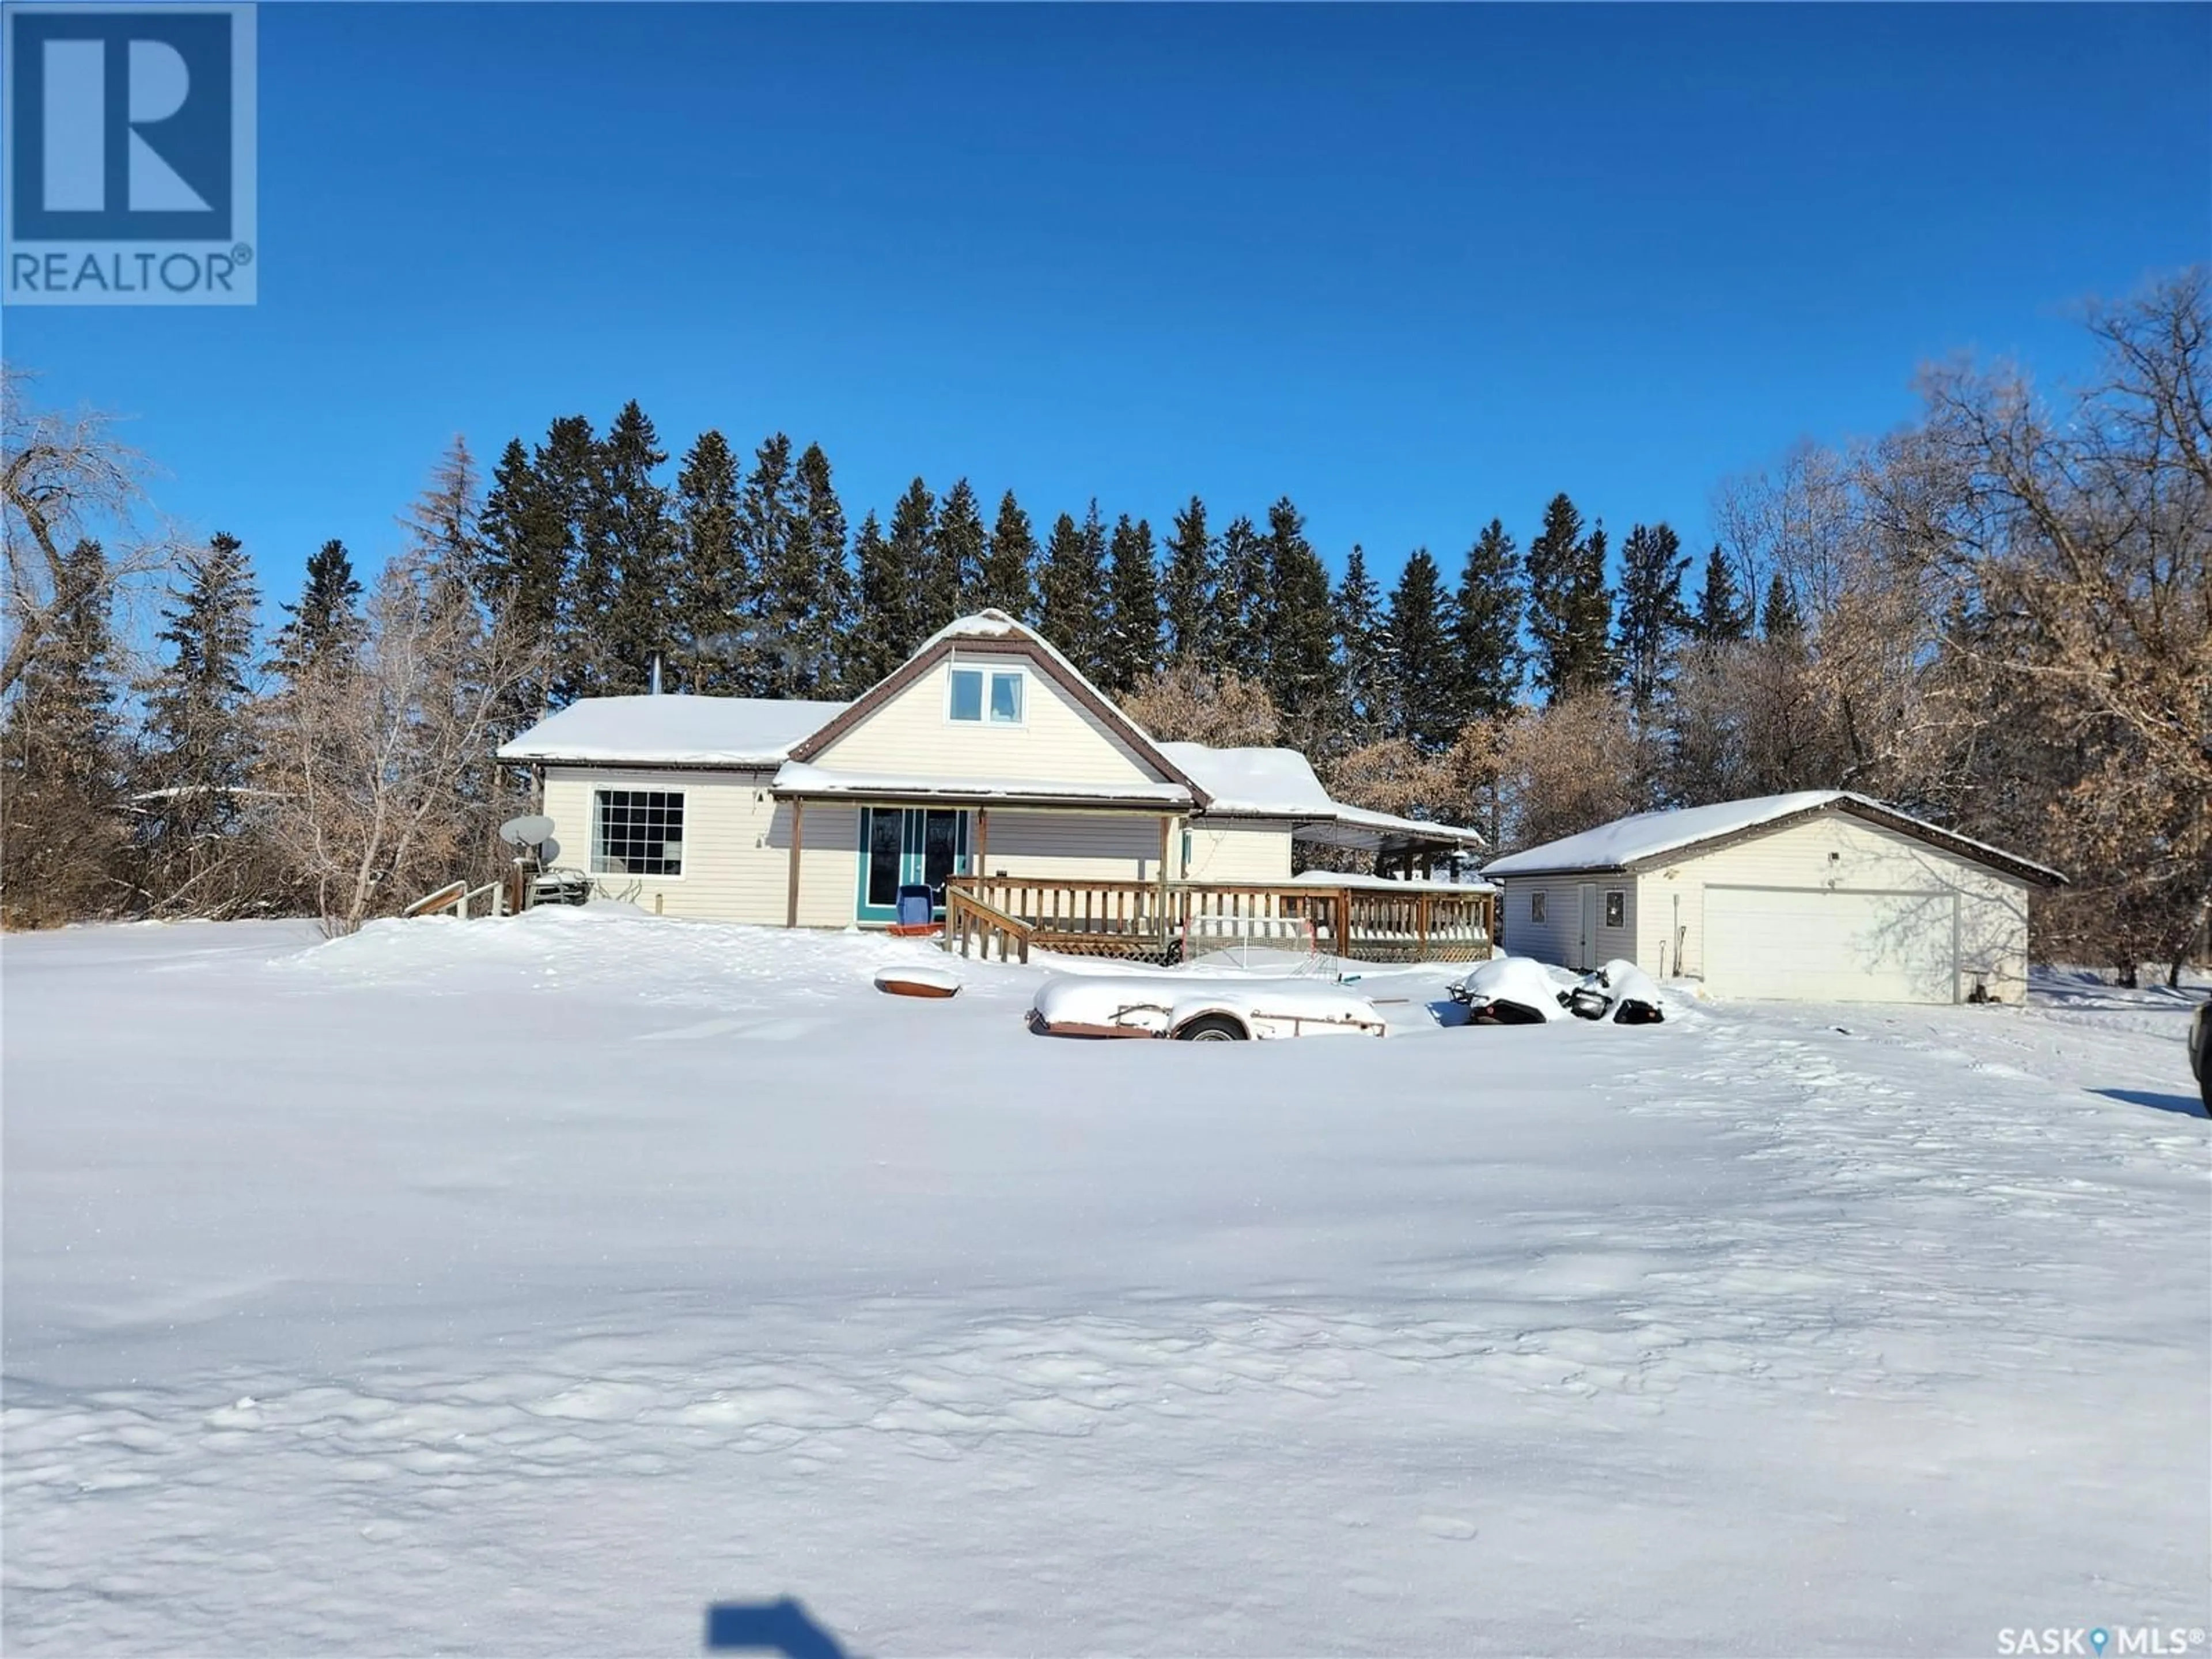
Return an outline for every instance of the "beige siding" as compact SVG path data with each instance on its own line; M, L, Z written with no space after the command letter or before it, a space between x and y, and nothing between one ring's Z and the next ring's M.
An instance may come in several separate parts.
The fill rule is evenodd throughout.
M684 797L684 859L682 876L668 877L594 872L597 893L670 915L782 926L787 918L793 805L768 795L769 774L549 769L544 799L567 868L590 869L593 793L605 787L671 791ZM989 813L988 869L1016 875L1110 880L1158 880L1162 844L1162 817L1142 813L1034 812L994 807ZM801 823L799 926L843 928L855 921L860 868L860 807L817 801L807 804Z
M859 888L859 808L809 801L799 822L801 883L798 921L801 927L841 928L855 923ZM793 809L793 802L778 802L770 842L776 848L780 874L774 922L782 924L787 913L788 856Z
M1610 959L1626 958L1648 967L1637 954L1638 895L1634 878L1622 875L1583 877L1557 875L1504 878L1501 882L1502 949L1510 953L1570 967L1593 968ZM1583 887L1590 888L1595 933L1589 951L1583 951L1581 910ZM1618 927L1606 924L1606 896L1610 892L1622 895L1623 921ZM1547 896L1547 917L1540 924L1531 920L1533 897L1540 893Z
M1075 702L1057 684L1019 659L981 657L963 661L956 657L951 664L941 663L814 758L825 768L858 772L1018 781L1151 784L1165 781L1096 716ZM989 669L1020 665L1025 674L1024 721L1018 726L949 720L948 672L954 665Z
M1194 881L1238 882L1287 882L1291 877L1291 833L1287 823L1234 820L1211 821L1200 816L1188 821L1189 866L1182 873Z
M1015 876L1121 881L1154 881L1159 878L1163 818L1157 815L1031 811L995 807L989 809L985 873Z
M556 769L546 771L544 811L555 823L562 867L592 871L593 793L603 787L680 793L684 799L684 851L680 877L634 876L592 872L599 893L672 915L779 924L784 920L787 859L780 845L770 845L771 824L777 809L767 793L768 774Z
M1978 978L1990 994L2012 1002L2024 995L2027 973L2027 884L1905 835L1843 814L1827 814L1642 875L1638 961L1650 972L1678 972L1673 937L1680 917L1680 972L1705 973L1705 889L1715 887L1816 890L1827 886L1850 893L1954 896L1959 969L1954 994L1963 1000ZM1954 909L1948 904L1927 906L1932 926L1947 925Z

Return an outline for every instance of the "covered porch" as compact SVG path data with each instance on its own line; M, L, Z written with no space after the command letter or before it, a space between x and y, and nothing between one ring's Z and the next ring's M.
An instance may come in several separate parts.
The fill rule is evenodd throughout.
M1082 785L996 786L979 781L929 784L876 776L853 782L816 772L794 784L788 766L774 791L783 808L787 926L906 927L900 898L928 890L932 922L948 921L952 882L980 880L993 872L996 879L1155 888L1168 872L1189 801L1181 789L1085 787Z

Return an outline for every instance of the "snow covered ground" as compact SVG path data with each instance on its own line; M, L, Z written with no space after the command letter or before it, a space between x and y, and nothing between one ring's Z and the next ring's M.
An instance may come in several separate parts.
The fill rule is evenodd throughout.
M2064 985L2030 1009L1684 1007L1663 1027L1441 1028L1429 1012L1445 973L1370 975L1396 1030L1385 1042L1078 1043L1023 1030L1039 970L971 964L953 1002L880 996L873 970L919 946L678 922L596 908L495 922L381 924L330 945L296 924L99 928L5 941L4 1647L10 1653L696 1652L706 1603L796 1595L856 1650L876 1653L1991 1653L2019 1627L2206 1626L2212 1505L2212 1200L2206 1131L2181 1051L2185 999Z

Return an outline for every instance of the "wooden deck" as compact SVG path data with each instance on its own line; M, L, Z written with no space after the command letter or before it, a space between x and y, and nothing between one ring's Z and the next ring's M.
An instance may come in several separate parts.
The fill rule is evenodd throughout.
M1000 958L1027 961L1030 948L1165 963L1233 945L1276 945L1368 962L1470 961L1488 958L1494 936L1494 894L1419 888L1401 893L1370 885L1153 883L957 876L947 879L944 941L946 950L989 957L995 941Z

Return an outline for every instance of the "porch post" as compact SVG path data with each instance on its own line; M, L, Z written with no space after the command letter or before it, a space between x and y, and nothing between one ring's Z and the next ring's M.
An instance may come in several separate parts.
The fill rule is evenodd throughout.
M793 803L793 813L788 861L786 927L795 928L798 923L799 904L804 799L794 797Z
M976 814L975 868L974 873L980 878L988 877L988 810L987 806L979 806Z
M1176 814L1164 814L1161 818L1161 847L1158 883L1158 927L1161 949L1164 951L1170 930L1169 896L1170 890L1170 857Z

